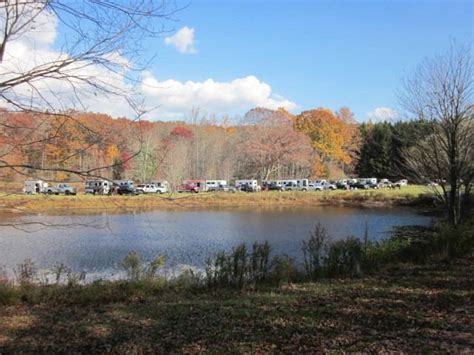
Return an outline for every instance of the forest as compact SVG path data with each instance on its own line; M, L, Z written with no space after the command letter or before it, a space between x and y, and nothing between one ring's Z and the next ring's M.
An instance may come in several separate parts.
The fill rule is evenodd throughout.
M407 176L403 152L428 133L428 125L425 121L373 122L358 123L349 108L343 107L334 112L326 108L317 108L294 115L283 109L272 110L263 108L255 108L249 111L237 122L226 117L219 119L201 114L199 110L193 110L188 120L174 122L134 120L124 118L113 118L104 114L72 111L59 115L26 112L16 113L0 111L0 164L6 169L0 169L1 179L5 181L20 181L30 177L36 177L51 181L71 181L98 176L111 179L131 179L140 182L163 178L173 184L179 184L186 178L222 179L253 178L261 180L276 178L342 178L355 175L359 176L396 179Z

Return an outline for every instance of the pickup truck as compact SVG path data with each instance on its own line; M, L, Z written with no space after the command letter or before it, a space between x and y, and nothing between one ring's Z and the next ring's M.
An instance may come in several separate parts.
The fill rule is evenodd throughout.
M77 193L76 188L75 188L68 184L64 183L61 183L56 186L50 186L46 188L45 193L50 195L53 194L58 195L62 194L67 195L76 195Z
M330 190L336 190L337 188L338 187L334 184L327 182L316 182L314 183L310 183L308 189L311 190L317 191Z
M167 192L167 188L163 186L160 187L155 185L156 184L139 184L136 188L137 192L141 194L155 193L162 194L166 192Z

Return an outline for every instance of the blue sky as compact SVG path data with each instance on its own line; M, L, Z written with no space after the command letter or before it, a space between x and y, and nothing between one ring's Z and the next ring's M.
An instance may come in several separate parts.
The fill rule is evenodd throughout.
M354 111L358 120L367 120L367 113L379 107L397 109L397 101L394 91L400 84L401 78L409 74L423 58L446 50L453 39L462 44L473 40L473 6L471 1L295 1L253 1L235 0L227 1L193 0L186 8L175 15L177 22L168 25L178 31L184 26L194 30L192 53L182 53L174 46L164 43L163 39L155 39L149 42L150 54L157 55L151 67L152 76L160 82L171 79L182 83L189 81L200 83L208 79L223 83L249 76L254 76L271 87L271 96L277 100L284 98L296 104L291 110L295 112L321 106L335 109L346 105ZM236 107L218 106L219 114L235 114L244 109L244 105Z
M153 120L186 120L194 108L219 117L226 115L237 118L256 106L272 108L284 107L295 113L318 107L325 107L336 110L343 106L349 107L360 121L390 119L397 115L398 108L395 92L404 77L408 76L423 59L447 50L453 42L472 45L474 20L472 2L457 0L446 1L362 0L355 1L277 0L174 0L177 5L186 7L174 15L174 21L156 23L170 30L157 38L144 38L144 60L154 58L146 69L139 74L136 89L146 109L155 109L144 117ZM68 27L52 13L43 13L25 37L7 47L10 64L15 68L19 65L26 67L57 57L68 40ZM61 100L60 105L90 111L107 113L115 117L136 117L128 102L119 96L95 95L88 91L81 92L80 106L75 99L77 91L70 93L59 83L48 82L43 85L68 100ZM124 77L91 63L85 70L90 75L128 92L131 82ZM121 53L115 53L118 61L124 63Z

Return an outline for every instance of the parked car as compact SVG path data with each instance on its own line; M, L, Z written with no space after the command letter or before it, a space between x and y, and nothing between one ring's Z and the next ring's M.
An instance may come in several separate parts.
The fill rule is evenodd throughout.
M261 187L255 179L246 179L242 180L236 180L235 183L235 189L242 191L251 192L256 192L261 191Z
M365 182L367 181L357 181L357 182L350 184L350 188L353 189L357 190L358 189L369 189L370 186Z
M348 189L350 188L348 180L342 179L344 180L338 180L336 183L336 187L339 189Z
M157 186L153 184L141 184L137 185L136 189L139 194L162 193L160 189Z
M379 183L378 184L378 188L380 189L389 188L393 188L393 183L387 179L381 179Z
M159 192L160 193L164 194L169 192L169 183L166 181L159 180L157 181L151 181L150 184L152 184L156 186L158 188Z
M329 182L325 182L327 183L323 184L324 188L327 189L331 190L335 190L337 189L337 185L335 183Z
M334 184L326 180L317 180L315 181L310 183L309 186L309 190L319 191L328 190L336 190L337 188L338 187Z
M323 184L316 182L312 182L314 183L309 183L308 189L310 190L317 191L323 191L324 189L324 188Z
M194 192L192 193L206 192L207 190L206 180L185 180L181 186L179 187L178 192Z
M248 192L257 192L261 190L260 186L256 185L257 186L250 184L252 183L244 183L239 186L239 191Z
M129 180L117 180L115 181L114 182L114 188L117 194L122 195L138 195L139 191L134 187L134 185L133 181Z
M400 188L403 186L407 186L408 185L408 181L405 179L401 179L394 183L394 186Z
M269 181L265 182L265 186L267 190L272 191L283 191L285 190L285 186L284 186L282 181L278 180L274 180L276 181Z
M48 186L44 192L48 194L53 194L57 195L61 194L68 195L76 195L77 192L75 188L68 184L64 183L61 183L56 186Z

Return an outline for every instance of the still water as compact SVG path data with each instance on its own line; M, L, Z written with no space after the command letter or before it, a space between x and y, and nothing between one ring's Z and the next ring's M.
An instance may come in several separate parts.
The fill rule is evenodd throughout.
M174 270L184 266L203 268L206 258L221 250L229 250L237 244L270 241L273 254L286 254L301 259L301 241L308 238L310 232L318 221L325 226L335 240L351 235L362 238L367 224L371 239L377 240L388 236L393 226L402 225L427 225L432 218L418 214L415 210L399 208L366 208L320 207L315 208L297 208L250 210L155 211L138 213L73 216L53 216L43 215L16 217L2 216L0 230L0 266L7 270L13 270L16 265L30 258L39 269L48 269L58 263L63 263L77 272L85 271L88 279L122 277L120 262L131 250L139 252L146 261L159 254L166 254L168 263Z

